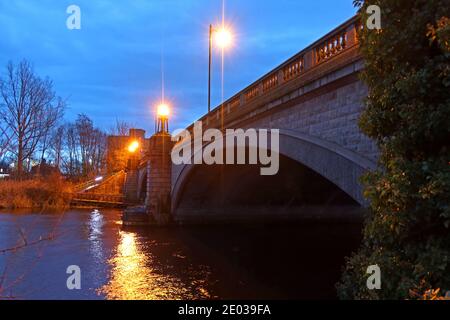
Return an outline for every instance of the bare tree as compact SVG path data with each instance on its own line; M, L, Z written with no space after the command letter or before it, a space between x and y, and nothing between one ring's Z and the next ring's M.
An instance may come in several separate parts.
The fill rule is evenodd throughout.
M75 127L78 140L78 145L82 170L82 175L88 177L95 175L101 172L105 164L106 142L106 135L101 130L94 127L91 119L87 116L83 114L79 114L75 123Z
M23 173L23 164L25 159L31 158L38 144L41 140L63 115L65 104L63 100L55 95L52 82L48 78L44 79L39 78L34 72L30 63L24 60L15 67L12 62L8 62L6 76L0 79L0 118L4 123L6 130L11 133L11 142L9 145L9 149L15 156L17 160L17 173L20 178Z
M72 177L80 176L81 172L81 164L79 146L77 132L76 128L74 124L65 124L65 135L63 143L64 147L64 155L61 160L62 160L62 168L65 173Z
M106 166L107 139L107 135L99 129L95 129L94 134L94 148L92 156L93 161L93 165L92 167L93 173L97 175L101 173Z
M45 129L42 135L38 145L37 150L40 153L38 158L36 155L37 161L38 159L41 164L45 158L47 152L49 151L51 142L52 132L55 128L54 127L50 127Z
M0 161L3 159L9 146L11 138L10 135L7 130L3 127L2 127L0 123Z
M65 128L62 124L60 126L52 130L50 136L49 140L50 142L49 144L50 152L54 160L55 164L56 167L60 169L61 167L63 156L64 138L65 132Z
M92 157L93 151L95 147L94 136L94 129L92 120L87 116L83 114L80 114L75 122L75 126L77 131L80 151L81 156L82 170L82 174L86 176L91 172L92 161Z
M131 126L128 122L120 120L116 118L116 124L110 128L109 133L111 135L120 136L124 136L128 135Z

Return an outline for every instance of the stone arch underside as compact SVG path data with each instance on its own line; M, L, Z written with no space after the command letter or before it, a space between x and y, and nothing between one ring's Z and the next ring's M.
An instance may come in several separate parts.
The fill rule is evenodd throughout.
M351 204L367 205L362 195L362 187L358 179L363 173L376 167L375 163L351 151L345 149L335 144L295 131L281 129L280 134L280 172L275 176L260 177L259 165L217 165L211 166L186 164L172 167L172 211L175 217L188 212L208 212L213 206L217 210L230 210L229 205L237 205L242 211L242 205L253 206L253 210L263 213L265 207L272 211L272 204L282 208L291 205L315 205L321 203L333 205ZM263 202L264 206L258 206L258 201ZM248 190L256 190L252 193Z
M138 179L137 198L141 201L146 199L147 193L147 176L148 178L147 166L145 166L139 169Z

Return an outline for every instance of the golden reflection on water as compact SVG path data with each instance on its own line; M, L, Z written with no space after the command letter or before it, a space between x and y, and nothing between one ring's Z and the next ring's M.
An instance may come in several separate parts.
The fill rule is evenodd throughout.
M165 266L160 264L155 257L151 255L148 251L144 252L141 247L143 245L137 242L136 233L121 231L119 233L119 243L116 251L114 255L108 262L111 267L111 272L109 282L104 286L98 290L99 294L104 294L107 299L130 300L155 300L178 299L189 299L210 298L208 292L203 285L206 280L206 276L201 272L187 283L178 277L187 275L178 275L167 272L173 270L174 266Z

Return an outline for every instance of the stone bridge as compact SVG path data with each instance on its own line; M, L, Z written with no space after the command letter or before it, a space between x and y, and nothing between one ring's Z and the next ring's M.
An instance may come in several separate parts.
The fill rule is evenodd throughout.
M358 119L363 107L363 100L367 95L367 89L357 76L363 67L357 39L358 19L354 17L341 25L202 117L203 130L210 128L226 129L231 128L280 129L280 172L275 176L260 176L258 167L248 165L172 165L168 156L163 161L158 154L156 164L152 165L152 153L148 153L149 159L140 166L138 177L138 194L145 199L150 211L155 210L155 203L151 204L152 193L164 186L163 194L158 193L158 197L165 195L170 203L166 206L175 220L184 221L194 216L223 215L238 215L244 211L252 215L283 214L287 210L324 204L361 206L365 205L359 178L366 170L375 169L378 151L375 144L358 129ZM164 140L165 152L170 153L170 138L156 135L149 140ZM193 132L193 125L186 129Z

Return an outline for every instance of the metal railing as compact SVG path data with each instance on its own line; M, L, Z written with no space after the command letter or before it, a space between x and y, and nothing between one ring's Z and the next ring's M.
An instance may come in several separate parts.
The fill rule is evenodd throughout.
M90 180L77 185L73 188L75 193L80 193L97 187L110 181L116 177L124 173L124 170L122 170L108 175L107 176L103 176L101 180L98 180L98 178L92 179Z

